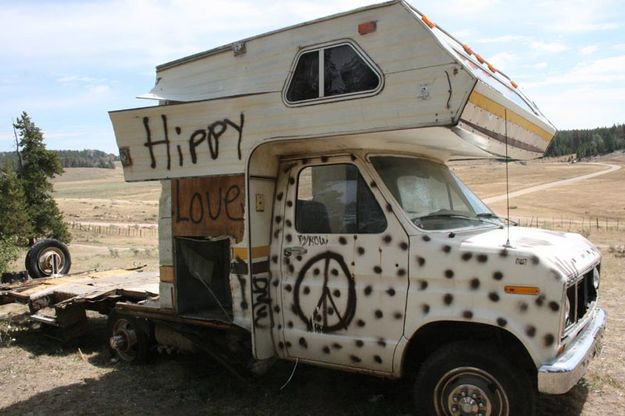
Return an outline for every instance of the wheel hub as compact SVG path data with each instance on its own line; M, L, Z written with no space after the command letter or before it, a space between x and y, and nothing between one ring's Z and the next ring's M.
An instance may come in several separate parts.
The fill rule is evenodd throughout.
M497 380L489 373L481 369L470 367L459 367L448 372L440 379L434 390L434 398L437 414L449 416L509 416L509 402L506 394Z
M109 340L110 345L119 355L124 361L132 361L136 356L136 347L138 340L136 331L132 324L127 320L122 318L117 320L114 325L112 336Z
M59 250L55 248L51 248L43 252L38 261L39 269L46 274L49 275L57 274L62 269L64 265L63 256Z

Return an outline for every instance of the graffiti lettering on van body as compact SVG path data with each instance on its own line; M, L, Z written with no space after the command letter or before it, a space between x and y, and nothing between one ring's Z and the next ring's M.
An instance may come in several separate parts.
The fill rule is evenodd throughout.
M255 327L260 328L267 328L269 325L269 310L271 302L269 291L269 277L263 277L253 276L252 281L252 286L253 318Z
M303 247L310 246L324 246L328 244L328 238L324 236L314 235L298 235L299 244Z
M223 135L227 133L230 127L235 131L235 137L237 141L237 156L240 161L242 157L241 144L243 135L244 115L242 112L238 124L227 118L213 122L204 128L194 130L187 138L183 133L183 128L179 126L173 127L173 138L168 124L168 120L167 116L163 114L160 116L161 120L162 138L159 140L155 140L150 118L146 116L142 120L146 135L146 139L144 146L148 148L151 162L149 166L153 169L157 168L157 161L153 150L157 146L164 145L166 149L166 166L167 170L171 170L171 150L172 142L181 137L187 142L188 152L192 164L198 163L198 147L206 142L211 160L219 159L220 141ZM184 166L184 160L185 152L182 145L176 144L179 166Z

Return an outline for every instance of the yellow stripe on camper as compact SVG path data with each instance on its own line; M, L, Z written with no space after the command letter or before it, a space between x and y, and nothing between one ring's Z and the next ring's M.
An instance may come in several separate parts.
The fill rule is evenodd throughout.
M534 133L548 142L553 138L553 134L552 134L518 114L507 108L503 105L481 94L474 90L469 98L469 102L503 119L506 118L506 109L507 111L507 120L529 131Z
M268 257L270 253L270 246L260 246L251 248L252 254L253 259L261 257ZM233 247L233 257L238 258L242 260L248 260L248 247Z

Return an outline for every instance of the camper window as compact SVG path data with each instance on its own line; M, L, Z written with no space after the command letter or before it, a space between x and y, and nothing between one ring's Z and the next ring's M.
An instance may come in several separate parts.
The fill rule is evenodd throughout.
M320 99L329 98L375 92L381 85L381 77L366 60L351 44L345 43L329 46L302 53L298 56L296 65L287 87L286 98L287 103L297 103Z
M297 232L304 233L328 234L333 233L379 233L385 231L387 223L383 212L355 166L350 164L332 165L309 167L302 170L299 175L295 223Z

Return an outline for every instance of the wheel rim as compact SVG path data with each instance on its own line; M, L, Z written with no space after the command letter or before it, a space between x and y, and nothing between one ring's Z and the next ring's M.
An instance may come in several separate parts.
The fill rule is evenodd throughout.
M454 416L466 416L470 415L481 416L509 416L509 401L505 391L497 379L486 371L472 367L460 367L447 372L439 381L434 390L434 402L437 415Z
M39 270L44 274L49 276L53 274L58 273L64 268L65 264L65 257L63 253L59 248L53 247L49 247L41 253L39 257L37 262Z
M137 354L136 348L138 343L137 331L129 320L122 318L116 321L113 327L112 335L110 342L111 347L116 350L119 356L125 361L131 362L136 358Z

